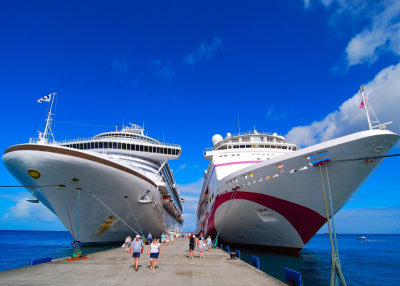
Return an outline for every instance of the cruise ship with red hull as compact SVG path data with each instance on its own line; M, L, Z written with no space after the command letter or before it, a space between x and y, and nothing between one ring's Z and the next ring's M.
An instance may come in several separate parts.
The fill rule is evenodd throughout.
M229 134L224 138L217 134L212 139L214 146L204 152L205 158L209 160L209 165L206 171L197 210L197 230L232 245L249 246L290 253L298 253L326 222L327 218L338 212L349 200L359 187L380 164L400 137L387 129L385 124L378 124L374 126L370 124L370 129L334 139L301 149L294 144L286 142L285 138L274 133L262 133L255 131L233 135Z

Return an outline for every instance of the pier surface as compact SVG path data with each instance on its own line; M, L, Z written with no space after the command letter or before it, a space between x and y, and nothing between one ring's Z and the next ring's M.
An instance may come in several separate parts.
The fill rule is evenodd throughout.
M57 259L48 263L0 272L0 285L104 285L222 285L261 285L265 286L286 285L282 282L270 276L250 265L238 259L230 260L227 252L215 248L204 252L204 258L199 260L197 250L194 259L188 259L188 239L175 240L173 245L161 246L161 253L155 270L149 270L148 246L146 246L139 262L139 271L134 271L130 266L134 264L133 259L130 254L126 253L123 248L117 248L88 255L89 259L78 261L67 261L63 259Z

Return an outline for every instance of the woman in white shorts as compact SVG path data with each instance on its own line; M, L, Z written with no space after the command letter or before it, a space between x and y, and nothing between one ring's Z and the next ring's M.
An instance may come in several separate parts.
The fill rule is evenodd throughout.
M198 245L197 246L199 253L199 257L200 259L203 258L203 257L205 242L203 238L204 237L200 237L198 241Z

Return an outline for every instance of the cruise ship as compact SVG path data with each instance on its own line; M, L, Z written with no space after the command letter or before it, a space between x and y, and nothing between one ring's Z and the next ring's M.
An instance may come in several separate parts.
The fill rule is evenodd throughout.
M168 161L178 159L182 153L179 145L163 143L145 135L144 128L133 123L118 130L99 134L91 138L60 141L50 140L50 132L51 110L47 119L45 132L36 139L31 139L29 143L12 146L6 149L2 159L7 169L21 184L27 188L33 197L27 200L33 203L40 202L56 215L75 239L85 244L110 243L123 241L127 235L147 235L150 231L156 238L164 232L181 231L183 222L183 200L177 187Z
M205 175L197 210L197 231L211 236L231 245L259 247L269 250L298 254L305 245L327 221L327 217L331 217L341 209L365 180L382 161L397 141L400 136L386 129L386 124L375 123L370 120L364 96L362 93L370 129L355 133L301 149L276 133L263 133L255 131L233 135L229 133L225 138L217 134L212 137L213 147L205 150L204 155L209 162Z

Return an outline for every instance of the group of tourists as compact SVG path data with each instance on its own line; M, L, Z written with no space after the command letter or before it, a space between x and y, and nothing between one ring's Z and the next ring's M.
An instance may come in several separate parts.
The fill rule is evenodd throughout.
M148 234L147 239L143 239L140 235L136 235L135 239L132 242L131 236L128 236L125 240L125 251L131 253L135 263L134 268L135 271L138 271L139 265L139 259L144 250L145 244L149 245L148 251L148 255L150 259L150 264L149 269L154 270L156 266L158 258L161 252L160 244L158 243L158 239L152 237L151 233Z
M200 235L198 239L197 240L195 234L191 234L187 237L189 237L189 258L192 259L194 258L194 254L195 246L199 252L199 258L201 259L203 258L204 250L210 251L212 243L211 235L210 237L209 235L207 239L205 239L202 233L200 233Z
M124 243L125 251L130 253L134 259L134 265L133 269L138 272L139 264L139 260L140 256L144 251L145 245L149 245L147 254L149 258L150 262L149 269L153 270L156 268L157 260L161 252L161 247L159 242L157 238L153 237L150 232L146 237L138 235L132 240L131 235L126 238ZM197 239L194 233L162 233L161 238L161 244L167 246L173 243L175 239L180 238L189 238L189 258L193 259L195 249L197 249L199 253L199 258L202 259L205 251L210 251L212 244L212 240L210 235L208 238L204 238L202 232Z

